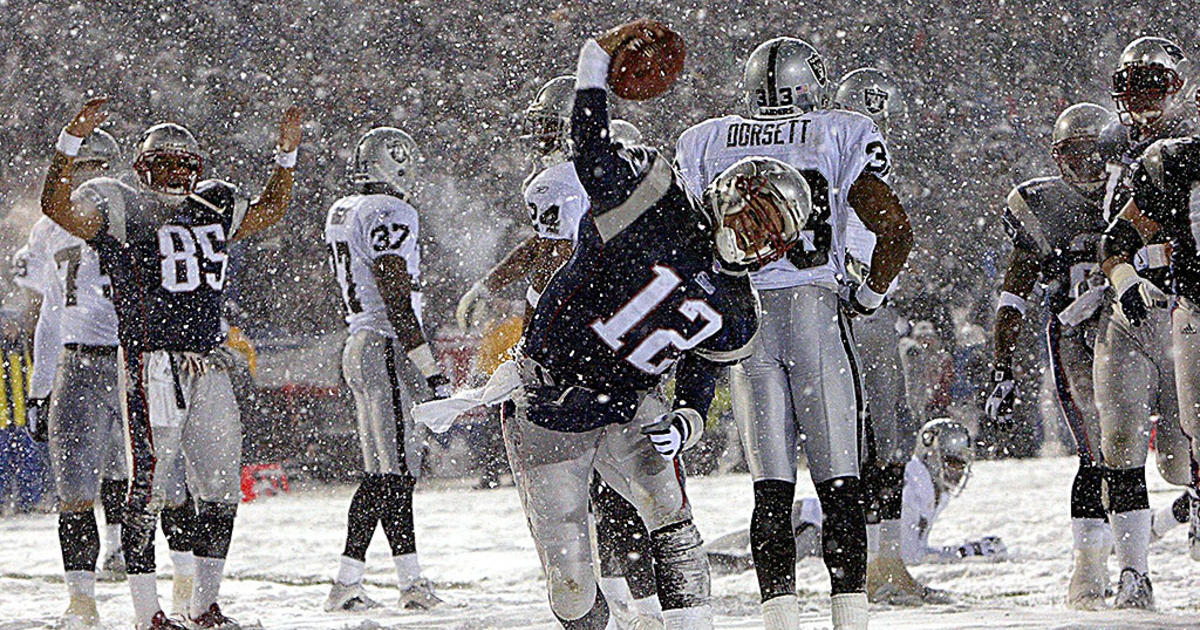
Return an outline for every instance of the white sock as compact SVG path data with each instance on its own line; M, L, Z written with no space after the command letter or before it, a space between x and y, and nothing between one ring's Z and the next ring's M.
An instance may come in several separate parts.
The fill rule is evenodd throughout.
M868 626L868 604L866 594L858 592L832 595L831 600L831 617L834 630L866 630Z
M609 604L614 604L626 607L632 607L632 594L624 577L599 577L598 584L600 589Z
M1072 518L1073 549L1090 549L1104 546L1110 536L1107 532L1107 522L1101 518Z
M872 523L866 525L867 537L867 542L868 558L874 558L878 556L880 548L880 534L881 524L877 523Z
M212 604L217 602L225 562L224 558L195 557L196 573L191 608L192 616L197 617L206 612Z
M120 524L106 524L104 527L104 546L110 554L121 550L120 536L121 530Z
M338 573L335 579L337 583L346 586L361 583L365 572L365 562L354 559L347 556L341 556Z
M144 574L129 574L127 578L132 596L136 627L142 627L149 626L155 614L161 610L157 594L156 576L153 572Z
M664 610L663 615L664 626L666 630L713 630L713 613L711 607L707 605L693 607Z
M1120 569L1131 568L1142 574L1146 574L1148 570L1148 548L1150 536L1150 521L1151 513L1149 509L1140 509L1132 511L1115 513L1110 514L1114 537L1114 545Z
M782 595L768 600L762 603L762 613L764 630L795 630L799 624L799 617L798 598L794 595Z
M196 562L195 557L191 551L182 552L172 551L170 553L175 576L187 577L194 576L196 572Z
M651 595L644 598L632 600L632 608L640 615L647 616L651 616L658 619L662 618L663 611L657 595Z
M69 571L65 573L65 581L70 595L82 595L94 599L95 597L95 582L96 580L94 571Z
M397 572L399 589L404 589L420 578L421 574L417 553L394 556L393 559Z
M901 520L885 520L880 523L879 528L879 542L878 557L898 558L902 558L902 527Z

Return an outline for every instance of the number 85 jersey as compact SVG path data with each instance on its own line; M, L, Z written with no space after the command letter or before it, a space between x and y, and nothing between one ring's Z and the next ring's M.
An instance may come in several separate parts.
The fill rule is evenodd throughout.
M391 338L395 337L374 273L374 262L382 256L399 256L404 259L413 287L420 286L420 253L418 245L418 218L416 210L400 198L385 194L356 194L339 199L329 210L325 227L325 240L330 249L330 261L341 288L350 335L366 329ZM414 290L411 295L413 311L421 320L421 294Z
M206 353L224 341L220 323L223 294L227 279L228 243L237 234L250 202L232 184L218 180L201 181L192 194L176 201L130 186L112 178L91 179L72 194L72 204L98 212L105 220L104 228L88 242L98 253L102 271L110 277L118 319L119 341L131 352L168 351Z

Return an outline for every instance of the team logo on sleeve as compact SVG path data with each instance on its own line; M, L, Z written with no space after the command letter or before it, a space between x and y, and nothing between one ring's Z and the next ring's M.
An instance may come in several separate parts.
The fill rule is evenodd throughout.
M889 95L886 91L876 87L872 86L865 89L863 94L864 98L865 108L869 114L876 115L885 111Z

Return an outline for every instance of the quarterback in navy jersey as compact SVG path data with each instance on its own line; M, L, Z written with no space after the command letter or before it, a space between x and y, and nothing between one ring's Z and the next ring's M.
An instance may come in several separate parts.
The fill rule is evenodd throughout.
M794 168L763 157L740 162L716 179L703 204L689 194L668 160L652 148L617 144L610 139L606 82L611 52L627 34L628 24L584 45L581 50L571 124L576 170L591 207L580 223L577 248L543 293L527 330L518 367L521 373L514 414L504 422L505 440L530 527L544 565L552 610L566 628L604 628L610 613L605 599L595 586L585 513L592 470L635 505L649 532L666 628L712 628L708 567L682 486L680 451L698 441L720 367L745 357L757 329L757 300L745 272L780 256L795 242L812 207L808 186ZM671 412L654 391L676 363L676 395Z
M161 611L155 586L154 527L179 453L186 459L188 482L196 494L195 581L186 615L192 628L240 628L222 612L216 601L240 495L241 459L241 422L228 373L229 355L220 348L222 337L220 311L227 274L229 240L248 237L278 222L290 201L301 121L299 108L289 108L281 124L275 170L257 200L245 199L232 184L217 180L199 181L203 162L197 141L187 129L171 122L151 126L142 136L134 163L140 185L133 187L111 178L95 178L71 193L71 166L80 143L105 117L103 97L89 100L60 136L42 193L42 212L71 234L86 241L98 253L102 270L111 278L119 341L123 349L128 383L124 392L133 467L122 539L137 629L184 628Z

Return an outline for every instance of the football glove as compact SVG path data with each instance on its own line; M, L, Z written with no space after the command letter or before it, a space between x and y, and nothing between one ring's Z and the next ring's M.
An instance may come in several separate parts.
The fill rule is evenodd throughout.
M994 422L1001 423L1009 423L1012 418L1015 399L1015 383L1011 369L1007 368L994 368L991 378L992 387L985 403L985 412L988 418Z
M659 416L654 423L643 426L640 431L643 435L647 436L655 449L664 459L673 460L684 450L694 445L700 438L703 433L704 423L698 412L689 408L681 408Z
M452 386L446 376L440 373L429 376L426 380L427 384L433 392L433 396L432 400L440 400L448 398L453 394Z
M26 400L26 421L25 428L30 438L36 442L46 442L48 439L48 415L49 407L47 398L31 398Z
M1110 273L1112 284L1118 296L1118 305L1122 314L1132 327L1139 327L1148 317L1151 308L1167 306L1168 297L1151 282L1139 276L1134 268L1126 262L1116 266Z
M987 536L975 541L969 541L958 547L956 551L958 556L963 559L974 558L984 559L992 561L999 561L1007 559L1007 547L998 536Z

